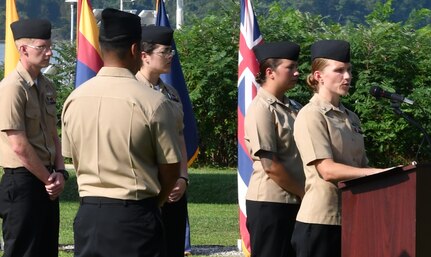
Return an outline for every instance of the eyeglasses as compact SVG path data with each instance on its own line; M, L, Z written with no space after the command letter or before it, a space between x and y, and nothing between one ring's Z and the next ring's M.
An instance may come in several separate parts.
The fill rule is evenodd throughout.
M168 49L160 52L153 52L156 54L162 57L168 58L174 56L176 52L177 51L173 50Z
M29 47L35 49L43 53L45 53L49 51L50 50L52 51L53 50L53 46L49 45L51 46L44 46L46 45L42 46L26 45L24 45Z

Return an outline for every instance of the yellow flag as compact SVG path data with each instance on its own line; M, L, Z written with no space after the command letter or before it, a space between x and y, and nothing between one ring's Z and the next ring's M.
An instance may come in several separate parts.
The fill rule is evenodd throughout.
M4 77L15 68L17 63L19 59L19 54L16 48L12 32L10 28L10 24L15 21L19 19L16 7L15 0L6 0L6 10L5 33L5 55L4 64Z

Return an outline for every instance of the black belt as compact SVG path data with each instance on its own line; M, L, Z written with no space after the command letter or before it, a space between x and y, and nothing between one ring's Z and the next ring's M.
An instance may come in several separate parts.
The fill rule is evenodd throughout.
M155 197L148 198L140 200L126 200L118 199L103 197L83 197L81 198L80 199L80 204L83 205L115 205L119 206L120 205L124 206L133 205L138 205L146 207L157 207L157 198Z
M32 174L29 170L24 167L19 167L15 168L4 168L4 172L6 173L15 174L23 174L30 173ZM49 173L52 173L53 171L53 167L51 166L44 166L48 169Z

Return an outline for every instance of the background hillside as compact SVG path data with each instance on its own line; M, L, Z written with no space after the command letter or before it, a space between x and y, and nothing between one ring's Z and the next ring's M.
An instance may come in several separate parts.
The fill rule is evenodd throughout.
M303 12L307 12L324 16L327 20L344 24L349 23L363 23L366 15L372 12L377 3L387 2L380 0L287 0L282 1L260 0L256 0L252 2L257 15L268 15L270 6L275 2L279 2L283 8L293 8ZM15 0L20 17L41 17L49 19L54 25L53 37L56 39L68 39L70 34L70 4L62 0ZM212 15L222 14L228 12L232 7L239 4L239 0L210 1L206 0L183 0L184 4L184 22L187 26L197 18L202 18ZM427 0L398 0L391 3L394 11L390 18L393 21L403 21L407 19L412 11L424 8L431 9L431 1ZM151 10L155 8L155 0L123 0L124 9ZM120 8L120 0L91 0L92 7L102 9L108 7ZM165 3L170 19L172 26L175 26L175 16L176 0L167 0ZM0 3L0 40L4 40L5 0Z

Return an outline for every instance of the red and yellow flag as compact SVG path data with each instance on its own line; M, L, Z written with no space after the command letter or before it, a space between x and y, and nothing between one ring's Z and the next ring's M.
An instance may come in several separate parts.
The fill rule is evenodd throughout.
M98 38L99 34L99 30L96 23L96 20L93 14L90 0L78 0L77 39L77 55L76 76L75 87L77 87L89 79L95 76L103 65L103 62L101 56Z

